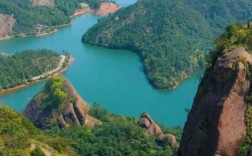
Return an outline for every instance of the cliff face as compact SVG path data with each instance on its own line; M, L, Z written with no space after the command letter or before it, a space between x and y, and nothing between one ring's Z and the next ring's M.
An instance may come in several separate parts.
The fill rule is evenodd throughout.
M248 79L247 72L249 67L252 63L252 56L246 52L244 48L240 47L227 53L223 56L218 58L215 64L210 71L207 72L202 80L200 85L187 121L184 130L179 150L179 155L198 156L226 155L231 156L238 155L239 150L239 146L246 136L245 114L246 106L245 99L250 87L250 82Z
M13 15L0 14L0 40L4 38L9 36L12 33L14 25L16 22L16 21L13 16Z
M175 136L174 136L170 134L164 134L160 127L156 122L152 120L148 113L145 112L141 114L141 117L139 121L139 126L146 129L146 131L149 135L153 135L157 136L156 141L161 146L167 142L169 142L169 143L172 147L177 149L179 145L178 144L176 140Z
M94 126L95 122L95 119L91 117L87 114L89 107L87 103L81 98L73 87L69 82L69 81L62 77L56 76L63 81L61 91L59 89L60 83L51 82L55 80L50 80L46 85L31 101L26 108L24 113L27 118L31 121L38 127L42 129L47 129L52 127L57 126L61 128L69 126L78 125L83 125ZM56 86L59 87L53 90L55 91L50 91L50 87L54 87ZM61 97L60 100L55 97L55 93Z

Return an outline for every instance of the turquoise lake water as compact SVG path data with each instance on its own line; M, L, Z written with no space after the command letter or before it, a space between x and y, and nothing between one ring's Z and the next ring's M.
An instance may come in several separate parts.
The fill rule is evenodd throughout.
M162 91L154 89L149 83L143 71L143 67L138 56L134 53L128 51L107 49L88 45L81 43L81 36L89 28L96 23L100 17L95 15L88 14L72 19L72 25L67 27L62 28L57 32L49 36L39 37L14 38L8 40L0 41L0 52L13 53L27 49L37 49L46 48L55 50L59 52L66 50L70 52L74 57L74 61L68 70L63 74L73 85L82 97L91 105L96 102L100 104L109 111L116 114L121 114L131 116L139 117L141 113L145 111L149 113L153 119L167 126L183 126L187 117L187 113L185 109L190 109L199 83L202 72L198 72L191 77L185 80L176 90L168 91ZM6 95L0 95L0 103L7 105L18 111L22 112L30 99L46 84L42 82ZM117 0L117 3L123 6L126 6L136 1L134 0Z

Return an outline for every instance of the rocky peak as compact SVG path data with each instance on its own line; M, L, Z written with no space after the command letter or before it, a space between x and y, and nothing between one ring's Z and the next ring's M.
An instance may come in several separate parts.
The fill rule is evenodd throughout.
M161 145L166 142L169 142L173 147L177 148L178 146L178 144L175 137L173 135L169 134L163 134L163 133L159 125L154 122L151 118L148 113L144 112L143 114L142 112L139 122L139 126L146 129L146 131L149 135L153 135L157 136L156 141L157 143Z
M82 126L85 125L94 126L96 120L87 114L89 107L87 103L81 98L74 88L70 83L70 82L63 77L59 76L54 77L50 80L49 80L45 86L30 102L27 106L24 112L25 116L31 121L38 127L42 129L47 129L56 126L60 127L60 128L69 126L78 125Z
M252 56L243 47L239 47L218 58L212 70L207 73L202 80L199 87L191 110L188 116L188 119L185 125L179 150L179 155L186 156L200 156L225 155L232 156L239 155L239 146L245 138L246 134L245 113L246 107L245 98L250 88L250 82L247 75L248 69L252 63Z

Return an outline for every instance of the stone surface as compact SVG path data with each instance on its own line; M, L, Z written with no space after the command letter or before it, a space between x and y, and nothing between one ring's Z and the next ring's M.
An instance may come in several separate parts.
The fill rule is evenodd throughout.
M171 144L172 146L177 148L178 146L178 144L175 137L173 135L169 134L163 134L163 133L159 125L154 122L151 118L148 113L144 112L145 113L142 113L140 118L139 121L139 126L146 129L146 131L149 135L153 135L157 136L156 141L156 142L162 146L163 145L167 143Z
M244 59L250 66L252 62L252 56L246 52L244 48L240 47L235 49L232 51L219 58L215 64L214 68L205 75L201 82L191 110L189 114L188 119L185 125L179 150L179 155L186 156L203 156L222 155L233 156L238 155L238 149L240 144L244 139L246 135L246 126L244 120L244 113L246 106L244 99L250 87L250 83L246 75L246 68L243 61L238 60Z
M15 17L14 19L13 15L0 14L0 40L6 38L8 38L11 34L13 30L13 28L16 22Z

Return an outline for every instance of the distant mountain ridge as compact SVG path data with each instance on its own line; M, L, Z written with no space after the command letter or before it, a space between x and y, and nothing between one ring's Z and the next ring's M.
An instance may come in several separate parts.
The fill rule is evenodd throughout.
M100 19L98 23L89 29L83 36L82 41L91 44L111 48L127 49L136 52L140 57L143 63L144 69L150 82L154 87L162 89L174 89L184 79L198 70L204 69L205 56L212 46L215 37L230 24L236 22L245 22L252 16L250 15L252 2L248 0L234 1L224 0L210 1L192 0L180 0L176 1L168 0L142 0L126 8L122 9L114 14L104 18Z

